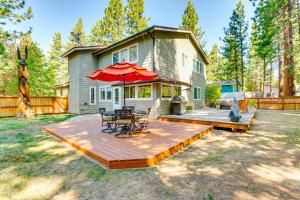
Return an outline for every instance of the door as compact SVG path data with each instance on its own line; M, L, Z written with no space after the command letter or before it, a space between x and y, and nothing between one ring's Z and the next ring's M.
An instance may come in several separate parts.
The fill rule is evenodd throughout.
M121 109L121 88L119 87L114 87L113 90L113 107L114 111L116 109Z

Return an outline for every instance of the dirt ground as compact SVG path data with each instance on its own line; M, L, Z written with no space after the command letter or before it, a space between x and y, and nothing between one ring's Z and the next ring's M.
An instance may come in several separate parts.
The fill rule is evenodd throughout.
M70 147L42 132L37 125L14 130L7 130L0 132L0 199L110 199L156 199L262 199L300 199L300 112L290 111L268 111L258 110L252 128L246 133L233 133L221 130L216 130L194 143L190 147L163 161L153 168L129 170L106 170L77 153Z

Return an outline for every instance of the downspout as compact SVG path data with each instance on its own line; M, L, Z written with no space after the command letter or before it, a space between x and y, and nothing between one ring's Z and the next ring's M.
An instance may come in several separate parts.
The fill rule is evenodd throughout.
M156 70L156 41L155 36L153 36L150 32L148 33L152 39L153 43L152 41L153 45L153 54L152 59L153 67L153 71L155 74Z

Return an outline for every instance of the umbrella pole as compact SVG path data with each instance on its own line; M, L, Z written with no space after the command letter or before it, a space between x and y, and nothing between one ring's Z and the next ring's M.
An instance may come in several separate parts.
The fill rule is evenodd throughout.
M123 74L123 106L125 110L125 105L126 107L125 102L125 77Z

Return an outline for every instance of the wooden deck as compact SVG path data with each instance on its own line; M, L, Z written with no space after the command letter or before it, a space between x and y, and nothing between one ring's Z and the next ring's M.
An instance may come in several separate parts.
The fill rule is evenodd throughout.
M166 115L159 117L160 122L161 121L168 122L180 122L196 124L201 124L210 125L216 128L223 128L230 129L234 131L244 132L250 128L252 119L254 118L256 110L255 108L249 108L247 113L242 113L242 119L238 122L231 122L228 116L230 111L229 110L225 110L206 108L207 109L202 109L194 111L190 113L185 114L181 115Z
M164 159L177 152L183 148L189 145L196 140L202 137L213 129L213 126L193 124L170 122L151 121L149 128L151 132L150 134L137 134L130 138L116 138L113 134L101 133L101 127L99 119L90 119L81 121L65 122L45 127L43 128L51 134L69 144L87 156L93 159L109 169L131 168L146 167L152 166Z

